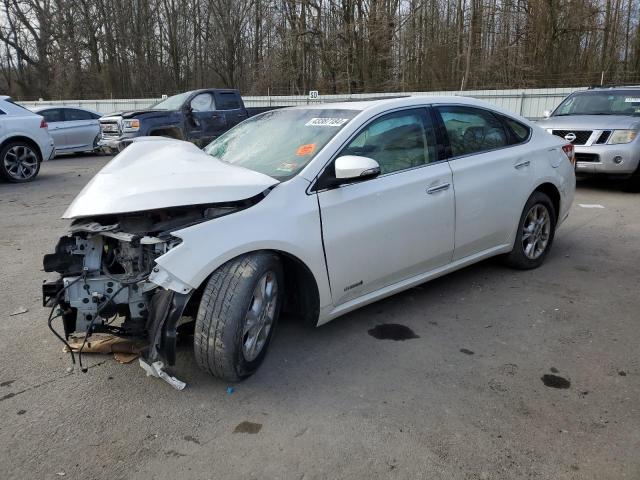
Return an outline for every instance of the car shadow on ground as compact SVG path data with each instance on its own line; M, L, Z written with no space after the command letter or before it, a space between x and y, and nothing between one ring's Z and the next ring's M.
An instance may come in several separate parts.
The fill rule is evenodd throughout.
M370 304L319 327L306 326L297 317L287 316L280 319L277 330L264 363L254 375L238 385L257 391L296 384L314 390L327 384L332 372L357 383L358 374L371 368L371 349L380 346L371 330L380 325L405 326L418 342L422 336L426 349L435 339L430 337L438 323L443 321L442 314L431 315L430 306L454 305L466 296L479 285L491 279L516 272L502 265L500 258L491 258ZM207 389L228 385L224 381L214 378L197 366L193 353L193 335L188 334L179 336L177 352L177 365L171 370L194 389ZM384 353L376 360L384 363ZM394 354L389 351L389 361L393 361ZM386 342L387 347L396 342Z
M608 191L617 193L630 194L638 193L639 190L638 186L632 186L628 179L619 179L602 176L578 176L576 179L576 187L579 189L587 189L595 191Z

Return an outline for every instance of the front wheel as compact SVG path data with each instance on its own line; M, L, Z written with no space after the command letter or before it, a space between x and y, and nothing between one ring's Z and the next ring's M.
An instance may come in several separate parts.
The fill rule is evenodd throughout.
M624 186L624 190L630 193L640 193L640 164L629 178L625 180L623 186Z
M194 338L194 353L198 365L215 376L228 381L236 381L246 378L255 372L264 359L278 319L282 303L283 293L283 272L279 258L271 252L259 252L239 257L228 262L213 273L208 281L203 294L196 319Z
M92 150L89 152L98 155L99 155L103 153L103 149L99 146L99 142L101 138L101 134L98 134L94 139L92 147Z
M522 269L531 269L539 267L543 262L552 245L555 233L556 217L555 208L547 195L541 192L534 192L529 198L523 210L519 223L516 238L513 249L506 257L506 263L513 268Z

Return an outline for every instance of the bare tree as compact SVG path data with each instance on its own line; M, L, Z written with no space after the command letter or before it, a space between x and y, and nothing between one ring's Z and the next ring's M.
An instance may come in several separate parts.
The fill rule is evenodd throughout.
M195 88L216 86L240 88L244 93L298 94L314 89L329 93L474 88L583 85L599 83L603 71L606 83L640 83L640 2L633 0L135 0L0 0L0 88L19 98L55 97L154 96Z

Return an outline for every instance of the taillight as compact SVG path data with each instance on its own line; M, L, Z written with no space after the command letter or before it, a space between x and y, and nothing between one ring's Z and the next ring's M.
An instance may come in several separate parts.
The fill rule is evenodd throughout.
M40 128L48 128L48 125L44 118L41 121Z
M569 144L563 145L562 149L571 163L575 166L576 161L575 158L575 154L574 145L570 143Z

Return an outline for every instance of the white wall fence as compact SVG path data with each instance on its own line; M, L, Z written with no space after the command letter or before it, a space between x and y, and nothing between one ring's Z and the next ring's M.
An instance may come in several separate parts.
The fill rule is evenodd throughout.
M544 110L553 110L568 94L585 87L574 88L528 89L451 91L378 93L331 95L319 95L318 100L310 100L305 96L243 96L246 107L285 106L290 106L319 103L403 96L468 96L483 100L522 116L532 119L542 119ZM18 102L28 108L43 106L77 106L91 109L104 114L124 110L144 109L159 101L159 97L145 99L111 99L89 100L59 100L25 101Z

